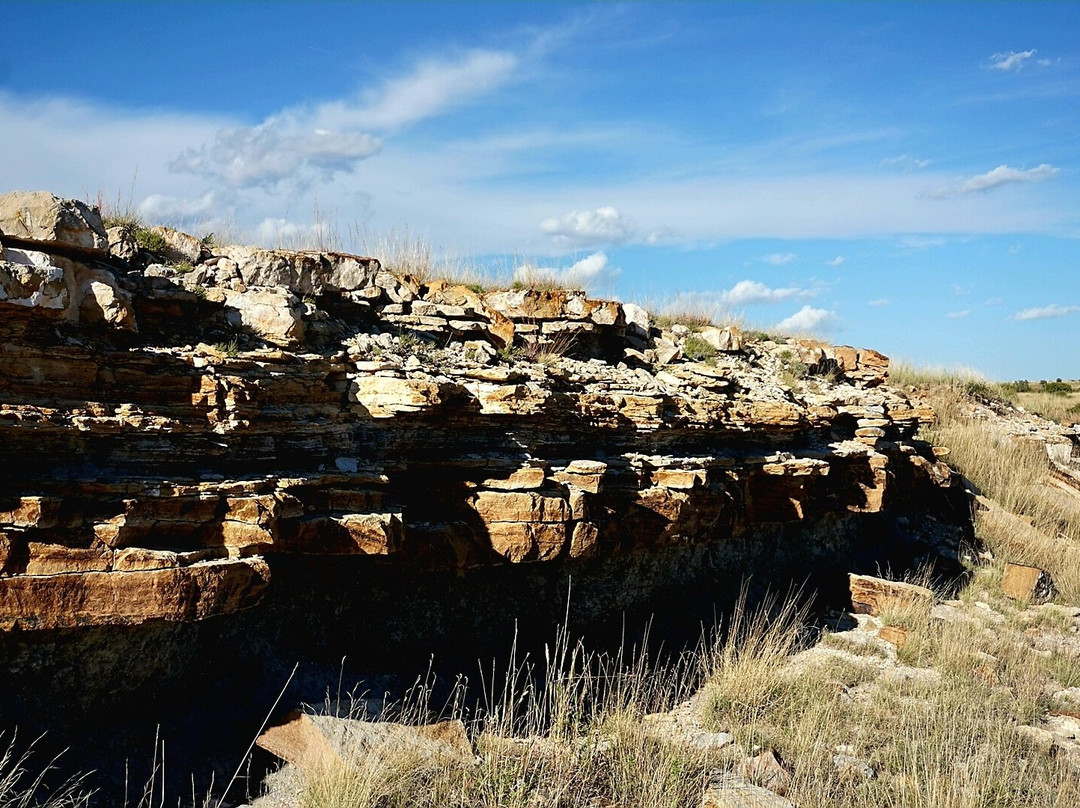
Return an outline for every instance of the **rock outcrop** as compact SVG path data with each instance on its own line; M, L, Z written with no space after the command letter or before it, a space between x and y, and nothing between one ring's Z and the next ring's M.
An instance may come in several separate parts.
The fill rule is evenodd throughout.
M0 202L0 222L38 249L5 248L0 274L4 287L4 377L0 383L3 479L0 622L30 628L134 620L145 601L145 619L191 619L244 605L219 589L233 585L254 603L263 589L247 580L261 571L246 560L277 553L382 555L407 564L455 569L646 552L669 546L731 540L757 525L812 521L835 513L877 513L952 481L949 471L913 438L929 411L882 387L888 360L874 352L808 342L752 343L710 332L711 357L677 359L691 332L685 327L628 336L625 307L572 291L481 291L447 282L394 277L369 257L225 247L190 253L199 263L117 270L118 263L83 264L59 255L69 245L100 252L107 242L95 211L81 204L30 193ZM127 611L67 606L79 586L84 605L127 588ZM791 362L800 362L810 381L797 391L777 380ZM187 604L193 588L205 602Z
M712 597L720 572L733 579L783 566L790 581L824 568L842 590L849 570L951 555L969 528L967 505L955 476L915 434L933 413L886 386L887 358L869 350L792 340L753 340L733 329L660 328L641 307L593 299L581 291L495 290L391 274L373 257L212 245L163 229L155 253L103 228L96 209L45 194L0 196L0 362L0 630L75 649L80 635L56 632L124 627L123 643L139 642L130 626L181 624L276 609L275 619L246 617L245 636L285 623L314 637L323 657L340 659L340 642L422 646L429 637L480 637L493 624L511 626L522 609L544 626L556 621L573 577L575 618L617 620L625 611ZM317 599L321 617L303 617Z

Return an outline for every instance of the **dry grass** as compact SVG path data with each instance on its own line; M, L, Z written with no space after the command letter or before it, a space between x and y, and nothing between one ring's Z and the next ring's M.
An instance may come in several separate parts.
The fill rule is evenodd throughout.
M7 808L81 808L88 805L93 793L86 785L86 776L71 778L50 787L47 782L57 763L56 757L43 766L36 766L33 757L33 744L19 752L18 737L5 738L0 734L0 799L0 806Z
M732 647L720 647L719 666L709 684L717 695L710 700L710 718L715 727L730 729L749 751L753 745L774 749L792 775L787 797L802 808L894 806L898 808L976 808L980 806L1064 806L1077 804L1080 794L1076 771L1046 750L1034 749L1016 728L1042 719L1049 704L1047 689L1054 676L1072 676L1073 665L1052 662L1032 651L1032 639L1021 631L991 631L979 620L932 620L929 608L907 610L903 616L910 633L903 657L926 672L922 675L883 676L884 665L873 655L855 655L836 639L805 655L786 657L784 653L798 646L800 632L792 611L777 621L750 620ZM834 759L839 748L858 762L854 768L840 769ZM858 771L864 764L874 771L869 778Z
M926 395L937 413L937 423L924 434L927 440L950 449L947 460L1008 513L985 512L977 515L977 531L993 552L1007 560L1038 566L1051 572L1063 597L1073 603L1080 603L1080 507L1055 493L1051 485L1045 450L1037 443L1018 440L996 431L990 423L970 417L971 396L1011 401L1017 395L1009 386L990 383L969 372L914 371L901 365L891 372L890 383L898 387L916 387ZM1009 513L1020 517L1028 526L1007 517Z
M834 635L807 651L806 609L791 599L754 609L736 607L722 637L706 642L680 665L656 668L643 658L593 656L564 642L544 662L541 680L530 666L514 667L497 688L491 685L485 714L472 723L478 762L433 766L414 759L371 759L356 772L312 777L305 808L420 805L473 807L608 806L651 808L698 805L708 771L740 770L740 761L765 749L773 749L788 772L787 797L802 808L954 808L1073 807L1080 803L1080 783L1074 763L1032 743L1017 727L1039 724L1052 704L1048 692L1080 678L1080 660L1036 654L1030 625L978 617L990 613L972 605L956 620L935 619L929 608L907 609L901 617L910 630L901 665L878 653L856 654L844 650L844 635ZM737 744L707 753L647 729L646 714L680 701L694 682L701 682L704 728L732 732ZM1075 619L1039 623L1042 635L1075 639ZM838 766L838 749L856 765Z
M1018 392L1016 397L1017 403L1029 411L1047 419L1066 425L1080 423L1080 383L1073 382L1074 392L1061 394L1057 394L1038 391L1024 392Z
M685 747L643 732L643 716L686 694L689 670L685 664L658 669L643 654L630 658L586 653L580 645L571 645L564 633L541 664L511 664L500 682L484 682L484 709L468 722L478 755L476 761L435 761L405 747L384 755L366 755L352 765L317 772L306 778L303 808L363 808L367 806L476 806L506 808L545 806L620 805L629 808L680 808L693 802L702 789L706 760ZM422 686L394 716L403 723L422 723L433 717L427 708L430 695ZM457 691L449 715L460 716L465 694Z

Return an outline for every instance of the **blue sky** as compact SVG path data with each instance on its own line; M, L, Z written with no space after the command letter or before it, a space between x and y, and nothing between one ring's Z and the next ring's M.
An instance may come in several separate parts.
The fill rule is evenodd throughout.
M58 3L5 3L9 47L0 52L0 190L34 189L137 206L148 218L272 245L303 244L321 225L353 249L391 231L423 236L440 255L510 272L536 266L574 278L600 294L716 311L757 327L811 332L836 342L868 346L918 364L973 367L994 378L1080 378L1080 4L616 4Z

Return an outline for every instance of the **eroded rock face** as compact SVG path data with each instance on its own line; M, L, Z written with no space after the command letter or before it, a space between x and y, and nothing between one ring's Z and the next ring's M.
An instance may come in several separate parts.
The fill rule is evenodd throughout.
M185 263L165 265L118 237L107 261L71 252L70 243L102 245L93 221L78 232L6 247L0 276L0 649L10 663L0 678L10 721L52 730L39 690L47 685L77 734L105 725L112 705L145 717L152 735L160 714L174 708L174 726L190 727L190 706L209 690L256 716L254 730L297 659L337 665L346 654L370 664L404 666L435 653L472 661L517 636L543 637L565 615L578 627L623 625L624 615L697 623L747 577L782 586L816 572L843 588L847 573L951 555L968 528L969 510L954 475L915 434L931 411L883 385L888 360L871 351L790 341L754 341L729 328L695 334L688 326L659 329L641 307L591 299L581 292L492 291L392 275L372 257L198 245L165 232ZM112 761L133 754L138 738Z
M462 570L511 564L550 564L744 540L759 528L814 523L841 515L897 512L950 490L952 475L913 435L930 413L880 385L888 359L872 351L801 342L748 343L735 329L705 329L701 338L716 351L706 362L679 358L691 328L654 329L642 311L575 292L516 290L485 293L442 281L424 284L384 272L375 259L336 254L205 246L172 230L160 231L187 264L121 271L48 253L70 243L98 249L107 243L87 206L40 194L3 197L5 227L21 215L22 237L38 239L41 252L7 249L0 273L5 335L5 373L0 382L0 498L4 556L0 620L25 628L138 621L196 619L257 603L263 588L227 575L191 595L193 571L233 569L225 561L281 554L372 555L419 568ZM778 378L795 359L821 377L795 391ZM127 585L135 593L124 609L94 608ZM67 331L41 332L33 323L58 311Z

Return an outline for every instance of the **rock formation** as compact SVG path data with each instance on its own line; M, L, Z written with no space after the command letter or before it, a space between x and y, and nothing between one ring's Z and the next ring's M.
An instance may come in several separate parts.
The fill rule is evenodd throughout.
M583 620L657 608L655 597L685 598L723 569L732 579L786 565L789 580L825 568L844 589L848 568L952 554L968 527L967 507L953 474L915 434L933 413L884 385L889 360L874 351L795 340L750 339L733 328L660 327L641 307L589 298L583 291L484 290L447 281L395 276L372 257L214 245L166 228L156 228L153 250L138 246L125 228L104 229L96 209L47 193L0 196L0 337L0 628L23 643L80 642L71 632L115 626L128 643L137 627L220 619L288 598L301 577L314 592L339 575L322 608L343 623L319 629L327 636L360 619L381 641L425 643L423 630L477 636L494 620L511 625L520 607L553 624L570 577L582 582L571 612ZM398 586L360 617L345 607L392 581ZM289 620L304 621L301 599L289 602ZM343 585L362 573L364 593Z

